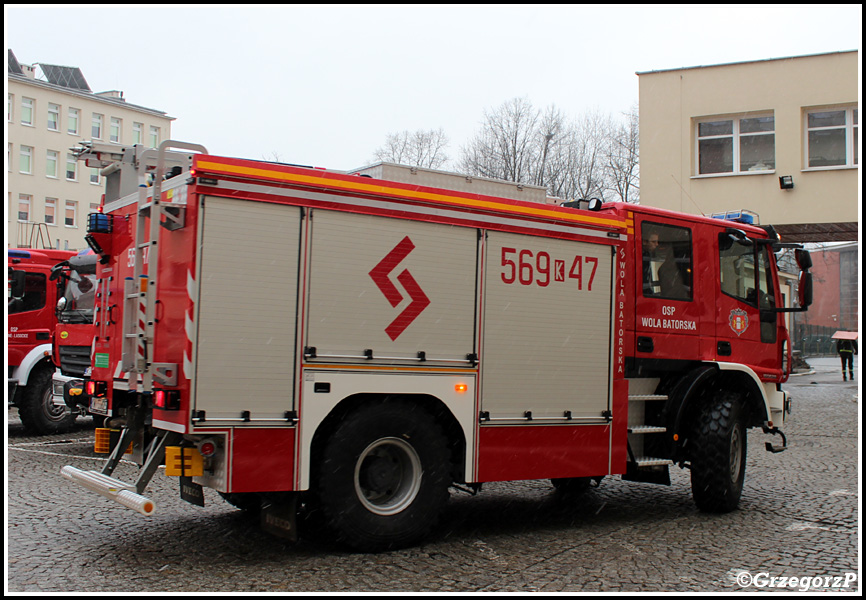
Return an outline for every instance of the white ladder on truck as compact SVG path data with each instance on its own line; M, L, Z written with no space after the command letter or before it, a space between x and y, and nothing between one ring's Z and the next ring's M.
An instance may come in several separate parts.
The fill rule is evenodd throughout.
M127 280L125 289L124 336L122 370L128 373L129 389L147 393L152 392L155 377L161 384L174 385L178 366L153 362L156 309L160 227L163 216L170 222L178 222L178 216L167 211L162 201L162 188L168 166L178 166L187 171L191 163L191 157L188 153L169 152L169 147L207 154L204 146L166 139L157 149L148 149L141 153L136 171L139 179L133 277L131 281ZM153 185L149 188L147 184L147 174L153 174ZM147 265L145 270L145 255L147 259ZM149 224L144 223L149 216Z

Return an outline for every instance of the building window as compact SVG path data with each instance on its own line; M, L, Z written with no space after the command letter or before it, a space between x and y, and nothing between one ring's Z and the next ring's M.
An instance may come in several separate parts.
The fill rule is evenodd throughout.
M26 194L19 194L18 211L18 221L24 222L28 222L30 220L31 196Z
M50 178L57 178L58 160L58 152L50 150L48 150L46 156L46 176Z
M92 132L91 134L93 139L102 139L103 115L99 114L93 113L92 118Z
M21 120L21 124L26 125L33 125L33 116L34 106L35 100L28 98L22 98Z
M94 184L98 184L100 183L99 178L99 169L97 168L91 168L90 171L90 183Z
M111 142L119 143L121 135L121 119L117 118L111 118L110 123L110 138L109 138Z
M70 181L77 181L77 160L73 154L67 154L66 179Z
M859 165L858 148L858 108L849 107L806 111L806 163L808 168L835 167L851 167Z
M79 135L79 116L80 112L78 109L70 108L68 110L68 134Z
M7 121L11 123L13 121L14 99L14 94L7 94Z
M51 225L56 225L56 216L57 198L45 198L45 210L44 223Z
M65 225L68 227L77 227L77 201L67 200L65 204Z
M722 119L718 118L697 121L696 127L697 174L735 174L752 172L769 171L775 169L775 140L773 115L747 115L739 117Z
M19 169L20 173L27 174L32 174L32 147L22 145L20 148L20 156Z
M133 144L141 144L143 140L143 124L135 122L133 124Z
M160 142L159 138L160 130L159 128L154 126L149 126L150 142L150 147L156 148Z
M48 117L47 126L49 130L54 131L59 131L60 123L60 106L56 104L49 103L48 108Z

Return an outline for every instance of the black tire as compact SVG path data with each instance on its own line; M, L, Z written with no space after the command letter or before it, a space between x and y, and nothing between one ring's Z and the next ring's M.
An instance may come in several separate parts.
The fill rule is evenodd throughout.
M22 399L18 404L19 415L26 431L34 434L47 435L67 432L71 430L75 420L75 415L65 406L54 406L53 399L52 378L55 369L43 366L34 370L31 374Z
M341 420L324 444L314 466L314 486L317 507L330 537L338 543L360 551L375 552L405 547L419 542L432 530L449 495L450 475L449 453L444 436L432 417L416 405L406 402L385 402L359 408Z
M591 488L592 477L578 477L576 478L565 478L551 479L551 482L556 491L563 494L576 495L582 494L586 492Z
M694 500L700 511L718 513L730 512L737 508L743 489L745 476L747 443L744 408L738 393L723 390L715 393L705 405L701 407L697 422L689 443L691 447L691 483Z

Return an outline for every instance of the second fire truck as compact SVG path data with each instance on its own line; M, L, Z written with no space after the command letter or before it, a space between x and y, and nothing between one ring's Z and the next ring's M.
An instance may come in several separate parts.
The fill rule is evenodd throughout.
M558 489L577 491L606 476L668 484L671 464L690 469L694 500L703 511L724 512L737 508L744 486L747 428L761 428L782 444L766 443L773 452L786 447L781 431L791 401L781 386L790 373L790 343L782 312L806 309L811 291L808 253L801 251L800 308L784 308L774 252L784 247L773 229L620 203L554 206L497 197L472 180L458 190L210 155L201 147L166 141L159 149L89 145L79 152L88 165L102 167L108 183L102 214L90 214L87 239L99 258L91 407L124 429L103 469L87 471L67 465L62 476L146 515L156 508L144 489L164 460L167 475L180 477L182 498L201 505L207 486L241 509L258 512L264 525L293 537L299 511L347 547L376 551L417 543L433 529L452 485L476 491L486 482L549 478ZM123 482L112 475L129 444L141 471L135 482Z

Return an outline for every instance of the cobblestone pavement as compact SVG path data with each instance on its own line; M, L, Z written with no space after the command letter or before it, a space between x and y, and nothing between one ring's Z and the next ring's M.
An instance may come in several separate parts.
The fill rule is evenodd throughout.
M158 509L149 519L64 482L58 471L67 463L85 469L97 468L99 458L93 454L90 419L79 419L73 433L39 438L25 436L14 408L8 414L8 455L7 592L449 592L726 591L769 590L770 577L807 577L812 590L845 582L846 573L859 573L858 383L842 383L835 361L818 359L812 373L792 377L786 387L794 397L794 412L785 428L791 449L775 456L763 450L764 442L779 440L750 430L746 485L739 510L722 516L699 513L692 503L688 472L673 468L671 487L625 482L618 477L605 478L600 487L576 499L558 496L547 481L489 484L476 497L454 491L437 535L419 547L375 555L344 553L310 539L293 545L271 536L206 488L206 508L189 505L178 498L177 482L158 473L147 490ZM117 476L132 480L136 467L121 463ZM860 590L859 579L848 584L847 592Z

